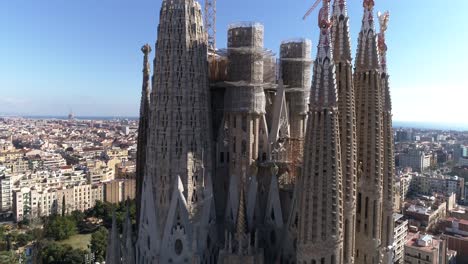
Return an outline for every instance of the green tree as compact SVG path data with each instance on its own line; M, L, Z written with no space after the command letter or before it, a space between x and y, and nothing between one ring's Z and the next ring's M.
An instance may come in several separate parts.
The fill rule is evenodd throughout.
M83 250L79 249L74 249L68 245L63 245L53 242L49 243L45 243L39 252L39 256L42 263L53 264L79 264L83 263L84 256L87 252Z
M46 223L44 229L45 237L55 240L62 240L66 239L75 234L76 234L77 230L75 221L71 217L67 216L64 217L60 216L51 216Z
M7 264L18 263L18 258L14 251L0 251L0 264Z
M83 212L76 210L71 213L71 217L77 224L82 221L83 221L84 217L85 219L85 214Z
M22 233L18 235L16 239L16 245L19 247L23 247L27 245L28 243L34 239L32 235L27 233Z
M63 218L66 214L66 207L65 196L63 196L62 199L62 210L61 214L62 212L62 216Z
M100 262L105 260L105 256L107 244L108 230L104 227L100 227L96 232L92 234L91 239L91 252L95 252L96 261Z
M28 230L27 233L28 234L33 238L31 239L36 241L42 239L43 235L43 230L40 228L33 228L35 229Z

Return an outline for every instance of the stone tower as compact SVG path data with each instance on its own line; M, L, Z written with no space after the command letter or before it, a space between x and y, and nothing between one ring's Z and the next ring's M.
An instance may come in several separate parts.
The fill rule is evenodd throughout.
M383 108L379 57L378 52L373 12L374 0L363 0L364 12L361 30L359 34L355 66L355 76L354 80L356 92L357 129L358 147L358 177L356 213L356 244L355 263L364 264L382 263L381 246L383 188L384 156Z
M389 76L387 70L387 47L385 39L385 34L389 17L389 13L387 12L383 14L379 14L380 32L378 35L378 47L380 56L381 68L381 83L383 106L383 119L384 149L383 184L383 201L382 234L382 247L384 255L384 264L392 260L394 225L393 217L394 195L393 190L395 170L394 148L392 122L392 109L389 82Z
M140 105L140 114L138 130L138 134L136 166L136 181L137 185L136 198L136 209L137 224L138 226L141 204L141 198L142 188L146 158L147 134L149 122L150 104L150 75L149 54L151 51L151 47L148 43L141 48L141 49L144 54L143 69L143 78L142 93Z
M148 209L140 213L140 228L145 224L146 230L153 231L148 237L148 241L139 241L139 245L148 244L147 248L156 248L156 250L141 251L142 246L136 250L141 262L162 263L185 263L188 259L190 263L214 262L212 251L214 235L213 230L215 217L211 181L212 164L211 160L212 144L210 121L206 38L202 23L202 16L200 4L193 0L164 0L162 4L158 29L158 39L156 43L151 100L151 107L145 173L146 182L152 182L153 188L143 188L142 194ZM145 200L154 198L154 205ZM150 212L152 206L156 210Z
M263 156L267 156L267 130L265 116L265 94L263 90L263 38L264 30L263 25L255 23L232 24L228 31L228 86L225 93L224 112L224 134L218 139L225 144L223 154L229 164L227 177L229 185L225 216L225 224L228 229L233 230L237 217L241 182L244 182L244 190L247 194L247 189L253 183L252 178L256 172L252 171L253 165ZM218 150L224 147L218 144ZM248 197L247 203L251 202ZM250 213L247 217L251 217Z
M355 244L355 239L356 195L357 152L356 139L356 123L355 100L355 95L353 79L353 71L349 30L349 19L346 0L335 0L333 7L333 19L332 32L333 54L336 70L336 76L338 92L338 103L340 126L340 137L343 187L343 264L350 264L354 263Z
M311 41L306 39L293 40L283 41L280 47L280 63L281 77L285 86L287 109L289 116L290 134L288 143L290 147L289 159L292 163L291 173L293 178L297 176L296 170L298 165L302 163L303 153L303 147L307 121L307 117L311 82L311 68L312 63L311 54Z
M329 1L325 0L319 14L319 22L320 34L317 55L314 65L314 73L311 93L309 114L305 140L303 172L300 178L299 202L300 206L299 215L299 228L297 246L297 263L320 263L327 264L342 263L343 245L342 225L343 217L343 200L342 187L340 138L338 105L337 98L337 90L335 78L335 68L331 46L331 24L329 15L330 5Z

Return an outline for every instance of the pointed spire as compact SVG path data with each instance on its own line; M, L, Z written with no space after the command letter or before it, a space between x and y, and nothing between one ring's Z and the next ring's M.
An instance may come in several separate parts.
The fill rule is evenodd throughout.
M128 264L134 264L135 262L135 253L133 240L133 236L132 225L130 217L129 201L127 200L126 212L125 221L123 226L122 241L122 249L123 263Z
M340 150L337 91L335 68L331 42L331 24L329 16L329 0L323 0L323 6L319 14L320 37L318 47L317 58L314 63L314 71L310 104L310 109L307 124L304 148L303 174L299 179L297 185L301 186L298 196L299 228L296 251L297 263L303 263L321 259L325 256L336 256L336 262L340 262L343 248L342 237L342 202L341 155ZM316 219L317 214L321 216Z
M333 24L332 28L333 48L333 56L335 60L335 63L342 62L351 63L352 58L351 55L351 44L349 30L349 19L347 11L347 4L346 0L334 0L332 19Z
M153 180L153 176L145 175L143 179L143 186L141 196L141 209L139 213L138 236L136 246L137 259L139 263L149 263L154 259L159 252L161 236L160 235L160 226L158 222L158 208L155 206Z
M334 0L333 9L333 16L339 18L340 16L347 17L348 17L347 8L347 1L345 0Z
M318 46L317 59L325 60L327 58L331 58L331 42L330 44L331 38L330 29L331 25L330 16L330 3L329 5L330 0L323 0L323 5L319 12L318 25L320 29L320 33L319 42Z
M272 127L269 138L270 144L277 142L279 138L285 137L289 137L289 126L288 113L287 109L285 91L282 78L280 79L278 85L278 89L275 98L273 113L273 122Z
M356 71L379 70L380 68L378 52L376 37L376 32L373 13L374 11L374 0L363 0L364 14L363 14L361 30L359 35L357 55L356 56Z
M151 51L151 47L148 43L141 48L144 55L143 64L143 79L141 100L140 107L140 114L138 132L137 152L136 171L136 183L137 187L136 196L136 212L137 228L138 230L141 205L141 197L143 186L143 178L145 174L146 153L147 141L148 130L149 124L150 102L150 66L148 57Z
M362 30L366 29L369 30L374 30L375 28L373 10L374 12L374 7L375 5L374 0L364 0L363 3L364 10L364 14L362 22Z
M241 186L240 190L239 205L238 210L236 227L236 231L238 238L239 242L243 239L245 234L247 230L246 225L247 225L246 220L245 199L245 192L243 186Z
M117 224L116 223L116 218L115 211L113 212L112 221L112 226L110 231L108 235L108 241L106 253L106 263L120 263L121 261L120 241Z
M329 13L330 7L329 0L323 0L323 6L320 10L319 15L319 21L320 35L316 60L314 66L314 75L310 103L312 109L318 109L330 107L336 107L337 103L337 92L336 90L334 68L331 44L331 31L330 29L331 25Z
M150 86L151 88L150 79L150 72L151 72L149 60L149 54L150 54L152 50L150 45L149 44L145 44L141 49L144 55L143 66L143 76L142 95L140 109L140 117L143 115L147 115L149 109L150 97Z

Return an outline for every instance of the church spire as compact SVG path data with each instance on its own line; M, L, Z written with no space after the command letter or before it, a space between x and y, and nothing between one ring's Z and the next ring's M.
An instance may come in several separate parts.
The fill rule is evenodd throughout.
M383 103L383 118L384 140L384 149L385 153L383 171L383 216L382 239L382 247L384 255L384 262L392 259L393 231L394 227L393 216L393 197L394 199L393 189L395 170L393 135L392 120L392 111L389 82L389 76L387 70L387 63L386 59L387 47L385 39L385 35L389 18L389 12L382 13L384 14L379 13L380 31L378 35L378 45L381 62L381 82L383 93L382 97Z
M334 61L330 43L331 31L331 24L329 16L329 0L324 0L319 16L320 37L318 47L317 57L314 63L314 71L310 104L310 109L307 127L304 151L303 174L297 183L301 186L299 196L299 228L297 252L297 263L343 263L342 252L343 245L342 234L342 200L341 157L339 131L339 125Z
M125 221L123 225L122 242L122 263L127 264L135 264L135 253L133 239L133 234L132 225L130 217L129 206L129 201L127 201L126 210Z
M236 231L238 238L239 241L243 239L246 233L247 229L245 203L245 193L244 188L242 185L240 189L239 205L238 210L236 227Z
M331 23L329 13L330 9L329 0L323 0L323 6L320 10L319 14L318 23L320 30L320 34L316 62L314 66L314 72L315 74L312 85L311 98L310 104L312 108L318 109L322 108L335 107L337 106L337 94L334 73L334 67L331 44L331 30L330 32Z
M359 34L358 47L356 58L356 69L369 70L379 69L380 67L376 38L376 32L374 18L374 0L363 0L364 15L363 13L361 30Z
M137 155L136 168L136 183L137 187L136 198L136 210L137 229L139 224L139 219L141 207L141 199L143 179L145 172L146 155L147 139L147 134L149 123L150 101L150 72L149 55L151 52L151 47L149 44L145 44L141 49L144 55L143 64L143 79L141 100L140 107L140 116L138 130Z
M351 63L352 58L351 55L351 49L349 29L349 17L347 11L347 4L346 0L334 0L332 17L333 19L332 33L333 43L333 55L336 63L341 62L346 62Z
M354 253L355 237L354 232L355 228L356 206L356 180L357 168L356 157L357 153L356 124L355 93L353 78L353 72L349 28L349 18L347 12L347 7L346 0L334 0L333 11L333 24L332 28L333 46L333 53L336 69L336 75L338 95L338 103L340 130L341 163L343 182L343 248L343 264L350 264L354 263Z
M109 230L108 238L108 242L106 252L106 263L121 263L120 239L116 222L116 218L115 211L113 212L112 221L112 226L110 232Z
M384 147L384 132L383 93L381 79L381 72L374 19L374 0L363 0L364 11L361 30L359 34L354 81L356 90L357 133L358 145L358 163L360 167L358 174L357 191L356 224L355 242L356 248L355 263L382 263L382 249L381 245L383 208L383 181L385 152Z

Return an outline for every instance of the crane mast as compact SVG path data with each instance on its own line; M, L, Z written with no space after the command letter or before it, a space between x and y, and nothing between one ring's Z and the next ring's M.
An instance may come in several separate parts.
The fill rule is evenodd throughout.
M205 9L204 24L206 29L207 35L207 39L208 49L214 51L216 50L216 0L205 0L205 4L204 9Z
M317 7L322 0L316 0L312 7L309 9L303 17L303 20L305 20Z

